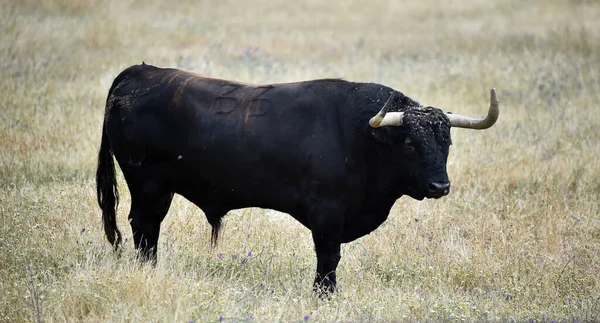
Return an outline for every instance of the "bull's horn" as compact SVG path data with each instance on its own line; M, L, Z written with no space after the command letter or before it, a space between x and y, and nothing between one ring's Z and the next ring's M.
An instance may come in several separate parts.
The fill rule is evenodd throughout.
M389 104L395 94L392 92L390 96L386 102L381 110L373 117L369 121L369 125L374 128L386 126L401 126L403 123L403 112L388 112L390 106Z
M481 119L476 119L464 116L452 114L446 114L450 121L451 127L456 127L473 129L477 129L479 130L488 128L495 124L499 116L499 102L495 88L491 88L490 93L490 105L489 110L487 116Z

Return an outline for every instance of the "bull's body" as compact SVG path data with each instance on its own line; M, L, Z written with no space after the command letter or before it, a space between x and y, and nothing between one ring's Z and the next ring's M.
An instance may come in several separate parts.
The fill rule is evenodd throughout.
M115 223L115 207L116 186L111 151L119 163L131 192L132 204L129 216L136 246L145 257L155 258L160 225L168 210L174 193L180 194L203 210L213 229L213 239L217 238L221 218L230 210L248 207L268 208L288 213L312 231L318 259L316 282L331 290L335 285L335 269L339 260L340 243L354 240L371 232L384 222L394 202L404 194L420 199L445 195L447 191L432 190L432 184L448 183L445 165L450 141L448 118L440 110L422 107L415 101L390 88L378 84L325 80L258 86L207 78L173 69L162 69L143 64L127 68L115 79L108 96L98 172L98 195L104 216L106 233L111 243L120 243L120 234ZM369 126L369 120L392 95L392 111L405 111L404 126L375 129Z

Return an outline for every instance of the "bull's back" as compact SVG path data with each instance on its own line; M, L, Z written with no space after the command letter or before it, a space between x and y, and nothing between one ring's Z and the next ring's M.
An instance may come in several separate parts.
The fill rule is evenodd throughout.
M332 156L343 157L336 142L333 107L326 105L301 83L257 86L207 78L173 69L162 69L146 65L137 65L126 70L116 78L120 80L109 97L109 122L112 130L111 143L115 142L115 155L120 164L143 168L145 164L164 163L165 167L176 169L182 181L207 183L214 188L266 206L273 202L284 203L283 199L293 199L313 182L323 180L325 169L340 169L339 160ZM264 192L271 187L282 188L277 192Z

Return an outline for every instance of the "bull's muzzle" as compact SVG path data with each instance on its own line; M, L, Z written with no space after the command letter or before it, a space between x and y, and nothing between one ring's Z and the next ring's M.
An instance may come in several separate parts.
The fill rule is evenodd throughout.
M427 192L426 196L430 198L440 198L449 194L450 188L450 183L448 182L430 182L427 188Z

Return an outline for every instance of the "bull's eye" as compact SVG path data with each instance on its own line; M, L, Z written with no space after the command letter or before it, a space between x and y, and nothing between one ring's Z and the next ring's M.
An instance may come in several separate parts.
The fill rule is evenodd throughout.
M404 144L407 149L407 150L412 151L414 151L414 147L412 142L410 138L408 136L405 140Z

